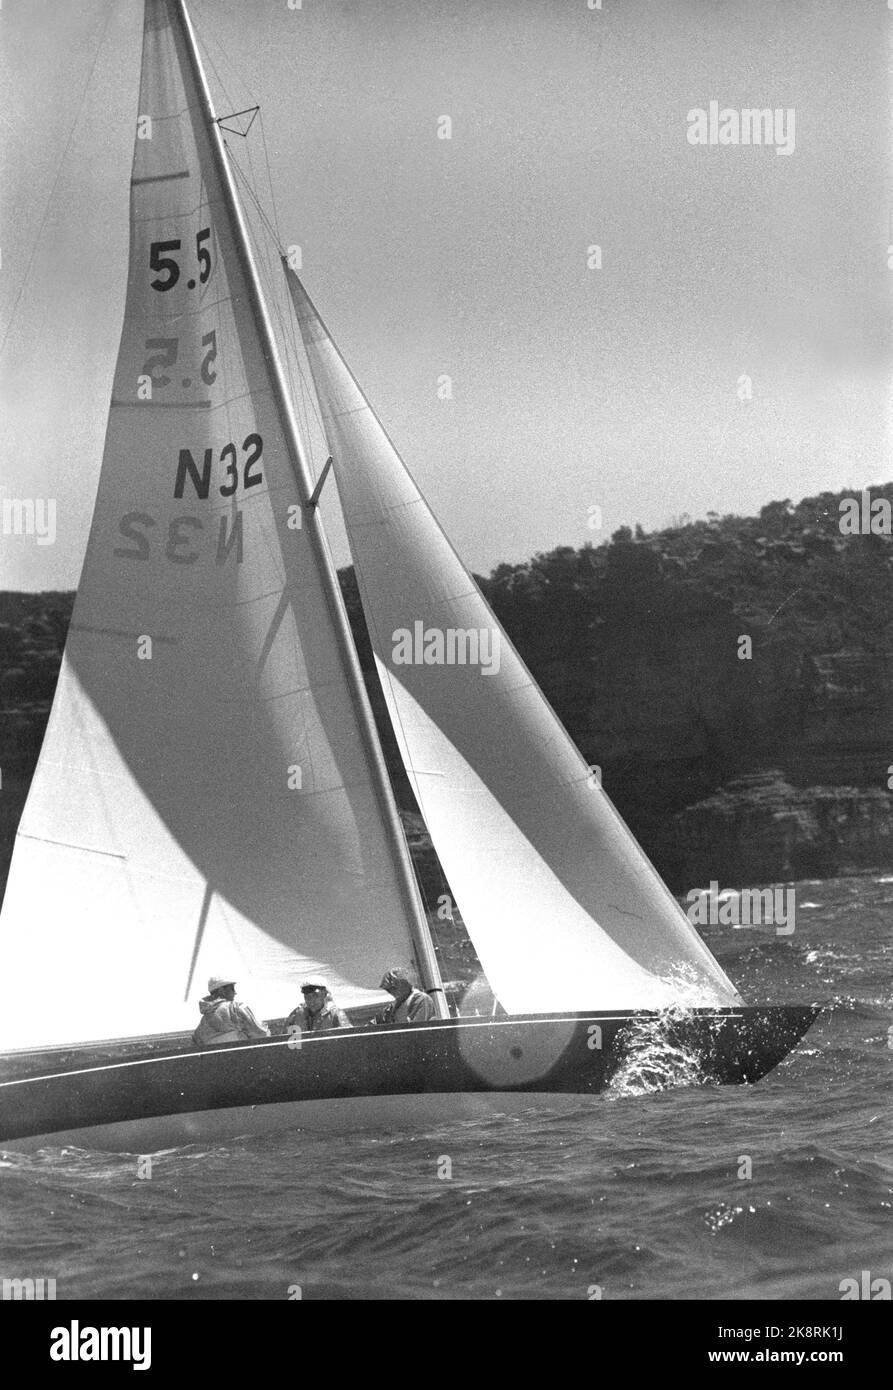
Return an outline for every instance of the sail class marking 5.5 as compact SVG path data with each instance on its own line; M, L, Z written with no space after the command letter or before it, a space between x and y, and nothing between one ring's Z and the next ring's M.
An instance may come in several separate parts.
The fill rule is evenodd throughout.
M164 241L155 241L150 244L149 257L149 266L153 271L166 272L167 279L157 278L149 282L152 288L160 292L166 292L174 288L180 277L180 266L177 260L165 253L181 251L182 242L180 238ZM210 277L212 269L211 253L205 243L211 234L210 226L200 230L196 235L196 255L199 265L199 284L204 285ZM187 282L187 288L196 288L196 281L191 277Z

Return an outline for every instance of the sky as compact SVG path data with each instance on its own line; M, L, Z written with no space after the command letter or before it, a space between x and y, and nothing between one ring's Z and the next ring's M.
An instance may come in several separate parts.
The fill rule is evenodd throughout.
M893 14L872 0L602 0L601 10L582 0L320 0L192 0L189 7L206 50L219 109L261 103L266 154L258 122L237 153L269 203L268 157L282 242L301 246L303 278L358 379L463 559L479 574L559 545L600 544L620 525L664 526L681 516L754 512L768 501L889 480L893 200L888 75ZM0 16L0 497L56 499L56 542L0 534L0 588L74 588L89 534L123 309L128 239L128 186L137 102L142 17L140 0L3 0ZM794 110L794 148L691 144L689 111L719 107ZM448 115L452 138L437 138Z

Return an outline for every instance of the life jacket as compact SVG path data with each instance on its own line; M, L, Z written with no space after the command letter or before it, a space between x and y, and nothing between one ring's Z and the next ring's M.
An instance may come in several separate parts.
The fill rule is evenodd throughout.
M295 1026L299 1027L302 1033L349 1027L351 1026L350 1020L342 1010L338 1009L331 998L315 1015L303 1004L295 1008L286 1020L286 1030Z
M434 1017L434 1005L429 995L414 987L408 997L399 1004L394 1000L375 1021L385 1023L409 1024L427 1021Z
M202 1017L193 1035L194 1044L200 1047L215 1046L268 1035L268 1030L256 1020L250 1009L238 1002L208 996L198 1001Z

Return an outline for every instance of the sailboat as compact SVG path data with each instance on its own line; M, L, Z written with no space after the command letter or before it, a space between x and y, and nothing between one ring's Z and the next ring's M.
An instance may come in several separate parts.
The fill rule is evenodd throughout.
M143 1151L171 1142L270 1128L466 1113L468 1106L526 1107L595 1095L611 1084L642 1029L656 1023L697 1057L704 1081L755 1082L789 1054L817 1015L814 1007L748 1007L647 859L543 696L415 485L287 257L282 260L293 324L313 385L330 459L317 478L300 427L226 144L184 0L145 0L141 84L131 183L129 267L124 322L92 527L46 736L17 836L0 922L0 1141L72 1143ZM320 497L334 477L383 695L410 784L500 1010L486 1014L450 1011L322 522ZM259 1016L281 1020L295 1004L303 977L323 973L340 1005L361 1019L384 967L405 964L435 1002L435 1017L416 1026L367 1026L198 1049L190 1039L207 976L230 971Z

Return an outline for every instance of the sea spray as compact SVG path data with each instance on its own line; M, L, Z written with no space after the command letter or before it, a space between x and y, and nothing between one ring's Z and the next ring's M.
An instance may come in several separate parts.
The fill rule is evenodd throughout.
M673 1088L706 1084L711 1079L705 1073L703 1062L695 1046L681 1043L678 1038L676 1025L691 1017L687 1010L675 1007L656 1014L634 1018L618 1036L618 1043L622 1050L622 1059L607 1089L612 1096L638 1096Z

